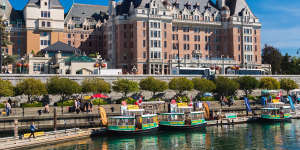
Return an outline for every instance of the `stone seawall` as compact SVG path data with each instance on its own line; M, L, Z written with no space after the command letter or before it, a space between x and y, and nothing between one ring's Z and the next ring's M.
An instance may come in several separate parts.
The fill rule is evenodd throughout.
M51 75L47 74L43 75L38 75L18 74L2 74L1 73L0 78L11 81L13 85L15 85L20 81L23 79L30 78L40 79L42 82L46 83L46 82L49 78L57 76L67 78L69 78L78 82L79 83L81 83L84 79L89 78L102 78L106 81L111 83L116 80L119 79L127 79L136 81L140 81L140 80L154 75L119 75L103 76L87 75L89 76L83 75L75 75L77 76L71 75L54 75L56 74ZM265 75L263 76L252 76L258 79L259 79L263 77L272 77L279 80L283 78L289 78L296 81L300 86L300 75ZM161 80L168 81L175 77L186 77L190 79L201 76L191 75L184 76L180 75L155 75L154 77ZM232 75L225 75L225 77L234 78L238 77L240 76Z

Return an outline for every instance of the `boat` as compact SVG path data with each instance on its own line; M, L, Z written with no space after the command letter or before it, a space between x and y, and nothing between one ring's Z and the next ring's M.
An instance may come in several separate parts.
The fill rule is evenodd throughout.
M270 103L264 108L262 108L262 113L259 119L264 122L279 122L290 121L292 117L291 114L291 108L290 106L286 106L284 103L280 102L275 102L277 103Z
M159 123L159 127L164 130L173 130L192 129L205 129L206 125L206 122L204 118L204 111L196 111L192 112L193 108L192 106L189 106L185 103L178 103L178 105L177 105L173 102L171 102L171 113L160 113L159 116L160 121Z
M113 134L120 135L124 134L128 135L135 134L139 134L152 133L158 130L158 118L157 114L142 114L144 113L144 109L139 109L138 105L129 105L126 110L124 114L121 116L115 116L109 117L108 121L108 125L107 128L108 134Z

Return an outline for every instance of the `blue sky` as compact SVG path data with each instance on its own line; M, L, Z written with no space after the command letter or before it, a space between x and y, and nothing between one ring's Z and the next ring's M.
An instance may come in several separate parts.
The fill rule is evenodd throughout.
M300 0L247 0L248 4L249 4L251 9L255 15L259 18L262 23L262 36L261 34L262 42L262 46L265 44L272 45L280 49L282 53L287 53L291 55L296 55L296 51L300 48L300 10L299 8L300 4ZM74 0L77 3L95 4L106 5L108 4L108 0ZM20 9L24 7L28 0L9 0L15 8ZM60 0L66 11L69 9L73 2L73 0L64 0Z

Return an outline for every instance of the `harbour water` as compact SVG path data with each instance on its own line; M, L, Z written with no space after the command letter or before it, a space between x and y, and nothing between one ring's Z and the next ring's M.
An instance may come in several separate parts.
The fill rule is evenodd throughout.
M131 136L123 137L112 137L108 136L92 138L64 143L55 145L39 147L31 150L199 150L203 149L220 150L274 150L300 150L300 120L294 120L290 123L262 124L258 123L244 124L231 126L215 127L209 127L204 131L185 131L171 132L165 131L150 135Z

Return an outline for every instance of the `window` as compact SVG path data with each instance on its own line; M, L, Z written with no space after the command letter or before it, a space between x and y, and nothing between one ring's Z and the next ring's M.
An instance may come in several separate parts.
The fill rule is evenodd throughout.
M47 6L47 2L45 2L44 5Z
M51 26L51 22L47 22L47 27L50 27Z
M167 59L167 52L164 52L164 59Z
M144 29L143 31L143 37L147 36L146 35L146 31Z
M185 32L189 32L189 27L182 27L184 33Z
M81 35L81 39L84 39L84 35L82 33Z
M68 45L71 46L71 41L68 41Z
M178 50L179 48L179 44L177 43L173 43L173 48L174 50Z
M143 22L143 28L147 27L146 26L146 22Z
M71 34L68 34L68 38L71 38Z
M164 38L167 38L167 32L165 30L164 34Z
M143 52L143 58L146 58L146 52Z
M167 24L165 22L164 24L164 29L168 28L167 27Z
M184 50L189 50L189 44L184 44Z
M164 41L164 48L167 48L167 41Z
M185 40L183 41L189 41L189 35L184 35L183 39Z
M46 22L42 21L42 27L45 27L45 23Z

